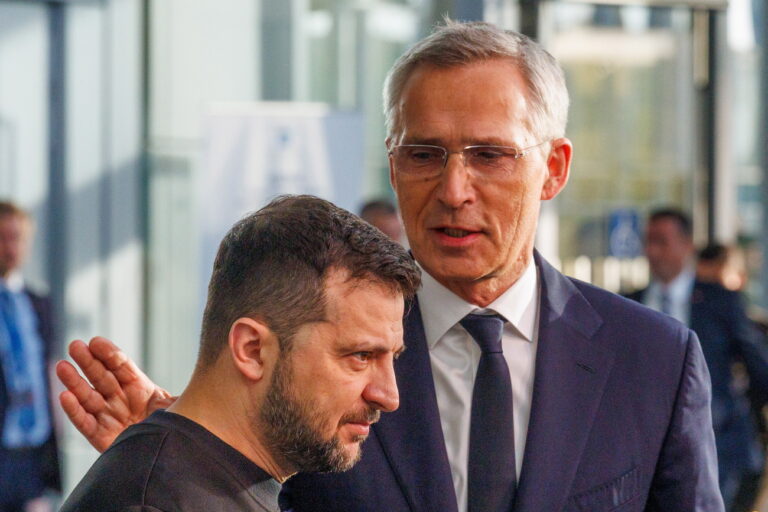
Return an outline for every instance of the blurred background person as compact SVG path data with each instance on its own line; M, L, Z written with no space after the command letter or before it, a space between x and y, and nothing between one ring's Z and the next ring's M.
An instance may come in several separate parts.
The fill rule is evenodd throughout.
M753 501L763 461L763 454L744 385L734 381L733 363L742 363L749 378L750 393L764 405L768 396L768 354L761 335L747 316L742 296L738 292L727 289L718 281L703 282L696 276L692 224L687 214L674 208L665 208L653 211L648 218L645 235L645 251L652 280L648 287L629 294L630 298L670 315L687 325L697 333L709 368L712 382L712 415L717 446L720 486L728 510L735 511L747 510L738 503Z
M403 231L402 224L397 209L392 201L384 198L367 201L361 208L360 213L361 218L379 229L395 241L403 243Z
M43 496L50 490L60 490L60 477L56 442L53 425L47 368L53 343L51 316L48 299L30 290L23 279L20 270L25 261L33 232L33 222L26 212L13 203L0 200L0 512L12 512L54 510L51 502Z
M717 243L712 243L701 249L698 253L696 263L696 277L699 281L719 284L730 291L742 291L746 285L747 277L743 253L737 248Z

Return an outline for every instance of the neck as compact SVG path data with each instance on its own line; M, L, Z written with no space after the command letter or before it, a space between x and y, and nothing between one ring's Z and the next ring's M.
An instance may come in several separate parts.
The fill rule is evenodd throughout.
M441 284L468 303L484 308L489 305L514 285L525 272L533 257L532 253L522 256L501 273L488 275L474 280L457 280L434 278Z
M687 272L689 267L685 266L680 271L672 276L669 276L665 278L660 276L655 276L654 279L659 282L664 286L668 286Z
M253 411L253 398L244 394L241 386L232 386L226 375L215 370L220 361L204 372L196 369L189 384L180 397L168 410L185 417L201 425L223 441L233 447L279 482L282 483L296 472L283 463L279 463L257 431L253 419L259 411Z

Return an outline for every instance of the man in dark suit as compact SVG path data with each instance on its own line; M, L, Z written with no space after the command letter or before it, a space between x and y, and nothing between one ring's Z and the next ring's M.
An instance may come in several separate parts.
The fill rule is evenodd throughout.
M447 23L403 55L390 72L385 87L390 175L412 252L423 271L423 286L404 318L406 350L396 365L401 407L373 427L358 466L343 474L297 475L284 485L283 506L297 511L464 512L635 511L718 512L724 510L717 486L714 440L711 426L709 377L696 335L675 321L625 299L561 275L533 250L541 201L553 199L567 183L573 146L564 135L569 101L562 71L550 55L527 37L482 23ZM98 447L114 436L114 419L105 404L115 404L140 414L161 392L131 365L110 365L136 399L133 403L111 388L85 389L83 380L65 379L80 401L65 404L72 422ZM104 361L124 361L114 346L95 356ZM98 365L85 374L98 384L110 375Z
M52 417L47 367L53 347L51 312L47 298L32 292L25 284L19 271L24 262L32 233L32 222L27 213L13 203L0 201L0 512L22 511L35 499L42 505L40 498L47 490L60 490L58 455Z
M768 396L768 354L759 333L746 315L742 297L736 292L725 289L720 284L704 282L697 279L694 272L694 250L691 219L682 211L672 208L665 208L652 212L647 223L645 249L652 279L648 287L631 294L630 298L670 315L691 328L699 337L712 380L712 414L718 454L720 487L726 504L731 505L742 483L753 480L762 467L762 453L744 387L734 382L733 363L742 362L749 377L750 388L763 404Z

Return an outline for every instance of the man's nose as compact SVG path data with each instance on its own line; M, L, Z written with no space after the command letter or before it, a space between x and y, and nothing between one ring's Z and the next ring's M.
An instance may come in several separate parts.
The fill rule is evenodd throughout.
M399 407L399 394L394 371L393 363L390 361L374 372L371 377L371 380L366 387L364 393L364 399L378 409L384 412L391 412L395 410Z
M446 163L440 177L440 182L437 193L439 200L447 206L454 208L459 208L465 203L473 201L475 193L472 183L472 172L466 164L465 155L460 152L452 152L448 154Z

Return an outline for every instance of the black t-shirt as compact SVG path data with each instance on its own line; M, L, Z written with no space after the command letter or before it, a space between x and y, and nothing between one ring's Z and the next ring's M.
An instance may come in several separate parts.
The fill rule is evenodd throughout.
M94 464L63 505L61 512L110 512L239 511L278 512L277 497L281 486L265 472L242 454L197 423L177 414L159 410L144 421L125 430Z

